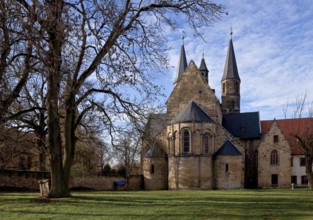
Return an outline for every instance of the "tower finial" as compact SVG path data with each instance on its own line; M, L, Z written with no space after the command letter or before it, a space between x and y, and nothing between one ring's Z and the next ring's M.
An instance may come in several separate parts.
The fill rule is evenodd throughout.
M202 53L202 58L204 58L204 53Z
M182 40L182 44L184 45L185 33L186 32L182 31L182 38L181 36Z
M230 29L230 37L232 40L233 31L232 26Z

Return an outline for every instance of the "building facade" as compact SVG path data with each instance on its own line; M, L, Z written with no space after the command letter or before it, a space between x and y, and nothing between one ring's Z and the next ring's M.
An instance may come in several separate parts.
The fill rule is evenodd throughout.
M199 67L191 60L188 65L184 45L182 45L177 72L172 91L166 102L167 110L166 114L152 114L148 120L143 137L143 165L144 187L149 190L174 189L225 189L248 188L289 187L292 180L297 184L304 183L298 175L300 169L292 165L292 161L301 160L304 151L295 153L295 143L290 143L286 135L286 131L281 129L277 120L261 122L258 112L240 112L240 91L241 81L237 67L232 38L230 37L224 70L221 80L221 103L215 94L215 90L209 86L209 71L203 57Z

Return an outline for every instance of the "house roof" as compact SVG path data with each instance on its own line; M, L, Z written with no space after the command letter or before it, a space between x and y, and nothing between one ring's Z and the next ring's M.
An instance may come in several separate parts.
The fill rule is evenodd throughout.
M222 81L228 79L236 79L240 81L240 77L239 76L236 62L235 53L234 51L232 39L230 39L229 44L229 45L227 53L226 60L224 68L224 73L222 79Z
M241 155L240 151L233 145L231 141L227 140L221 147L214 155L217 156L236 156Z
M223 119L222 123L223 127L229 131L232 135L236 137L240 137L242 139L251 139L260 138L261 134L260 128L259 113L257 112L249 112L245 113L241 113L227 114L223 115Z
M296 139L292 136L296 134L300 136L304 136L308 134L308 132L313 133L312 128L313 130L313 118L300 118L296 119L288 119L276 120L277 123L289 144L291 148L291 153L294 155L303 155L304 151L302 147L298 144L296 140ZM261 129L263 134L264 134L268 133L272 124L274 120L264 120L266 121L261 121Z
M171 122L171 124L173 124L183 122L206 122L210 123L214 121L195 103L197 102L191 101L190 101L186 107L182 110L179 113Z

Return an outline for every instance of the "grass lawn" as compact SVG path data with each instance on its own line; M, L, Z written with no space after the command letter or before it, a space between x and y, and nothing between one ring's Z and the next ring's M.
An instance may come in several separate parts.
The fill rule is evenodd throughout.
M39 193L0 193L0 219L111 219L269 219L313 219L313 192L306 189L274 189L272 190L246 190L192 191L136 191L100 192L76 192L72 193L73 197L65 199L42 200L38 198Z

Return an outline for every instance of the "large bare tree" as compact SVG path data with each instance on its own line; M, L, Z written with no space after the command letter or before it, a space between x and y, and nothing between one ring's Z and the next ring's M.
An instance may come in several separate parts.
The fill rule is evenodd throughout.
M41 68L41 73L47 78L47 108L48 146L50 155L51 173L51 186L50 197L62 197L69 196L68 186L71 168L74 158L77 138L75 133L89 110L98 113L110 130L113 126L117 116L135 122L137 116L141 116L147 106L159 92L159 87L150 82L151 73L160 71L167 66L166 51L166 28L174 29L182 22L188 23L198 35L198 29L209 25L223 13L221 6L205 0L201 1L177 0L170 1L152 0L104 0L98 1L68 0L40 1L18 0L13 5L20 7L26 17L31 19L27 27L27 33L32 36L31 44L25 43L25 49L31 48L35 54ZM137 98L131 98L130 94L138 94ZM27 59L24 59L25 67L29 65Z

